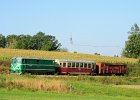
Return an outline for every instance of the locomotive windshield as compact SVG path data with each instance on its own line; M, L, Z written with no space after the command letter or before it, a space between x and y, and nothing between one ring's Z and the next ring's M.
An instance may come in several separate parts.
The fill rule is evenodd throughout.
M22 59L18 59L14 58L13 60L12 58L12 64L22 63Z

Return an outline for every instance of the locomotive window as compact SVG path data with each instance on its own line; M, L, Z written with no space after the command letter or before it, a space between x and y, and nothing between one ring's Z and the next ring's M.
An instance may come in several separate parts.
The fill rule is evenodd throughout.
M22 59L22 64L25 64L25 59Z
M71 67L71 63L68 63L68 67Z
M29 63L28 62L27 59L23 59L25 60L25 64Z
M13 59L12 62L15 63L17 62L16 59Z
M61 61L60 63L60 67L63 67L63 63Z
M32 61L30 60L28 60L28 64L32 64Z
M66 63L63 63L63 67L66 67Z
M84 68L87 68L87 63L84 63Z
M22 63L22 60L20 59L16 59L16 63Z
M83 63L80 63L80 67L82 68L83 67Z
M75 63L72 63L72 67L75 67Z
M88 68L91 68L91 64L88 64Z
M76 67L78 68L79 67L79 63L76 63Z
M39 64L39 60L36 60L36 63Z
M27 64L28 63L27 59L23 59L23 62L21 63Z

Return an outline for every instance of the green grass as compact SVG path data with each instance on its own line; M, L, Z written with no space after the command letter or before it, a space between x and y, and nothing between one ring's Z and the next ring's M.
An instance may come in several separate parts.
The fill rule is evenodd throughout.
M112 91L110 91L106 88L108 91L108 93L104 94L101 93L102 92L96 91L100 93L97 94L93 94L95 93L88 95L89 94L84 95L68 94L56 93L52 93L39 91L35 92L22 90L13 90L9 91L5 89L0 88L0 100L139 100L140 96L140 94L136 93L135 94L131 92L133 94L127 94L125 95L117 92L121 92L120 91L116 92L118 90L114 90L113 92L115 91L116 93L109 93L112 92ZM135 92L137 91L132 91Z
M120 81L120 83L121 84L123 84L128 85L126 84L140 85L140 77L118 77L114 76L110 77L98 77L78 76L38 76L22 75L24 76L16 75L0 75L0 100L46 100L139 100L140 96L140 87L139 89L131 88L117 87L119 84L117 85L116 86L115 80ZM38 87L38 82L41 83L45 82L45 84L49 85L56 86L53 84L65 84L63 85L56 85L60 88L69 87L71 88L65 88L69 90L67 91L60 91L62 90L57 88L56 87L57 91L53 90L56 88L51 89L43 90L45 89L40 90L36 89L34 91L34 87L28 88L27 85L19 87L21 83L17 83L15 84L13 80L17 80L20 82L20 80L24 80L22 82L29 84L30 81L34 86L34 82L37 82L35 83ZM10 84L5 82L11 82L13 81L13 83L9 85ZM104 82L104 80L109 80L106 82ZM9 86L11 87L13 84L13 87L11 88L9 88ZM52 81L54 82L56 83L52 83ZM120 80L125 80L123 81ZM47 84L50 83L52 84Z

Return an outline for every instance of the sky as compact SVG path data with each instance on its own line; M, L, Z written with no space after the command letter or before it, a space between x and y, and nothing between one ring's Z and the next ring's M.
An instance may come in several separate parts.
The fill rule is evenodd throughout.
M6 36L8 35L15 34L35 35L38 32L43 32L47 35L51 35L55 36L58 41L62 44L62 48L67 48L70 52L74 52L90 54L98 53L102 55L107 56L121 55L122 51L125 46L125 41L127 41L129 35L128 32L131 28L134 23L140 24L140 0L0 0L0 33ZM70 38L72 38L72 42L71 44Z

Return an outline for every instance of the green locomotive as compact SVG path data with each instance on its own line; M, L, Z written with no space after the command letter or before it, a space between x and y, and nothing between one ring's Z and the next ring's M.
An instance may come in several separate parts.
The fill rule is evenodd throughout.
M12 58L11 64L11 68L10 69L12 73L17 73L21 74L26 73L43 74L55 74L56 72L56 68L57 68L54 60L46 59L33 58L29 58L15 57L17 58Z

